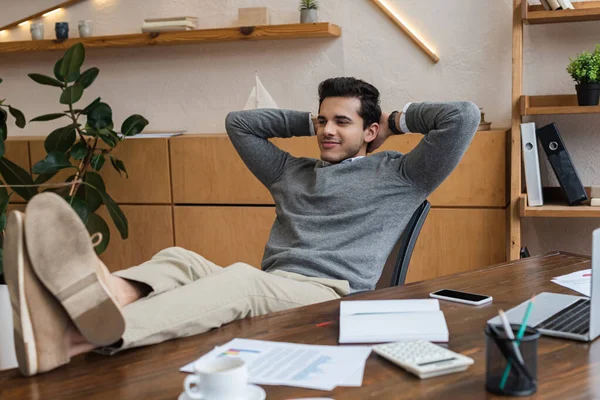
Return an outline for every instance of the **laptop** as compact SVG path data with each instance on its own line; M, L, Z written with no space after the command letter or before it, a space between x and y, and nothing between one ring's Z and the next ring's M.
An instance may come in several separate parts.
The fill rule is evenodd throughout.
M551 336L589 342L600 336L600 228L593 231L592 240L592 257L591 268L592 272L590 297L568 295L544 292L535 296L533 308L527 325L538 330L541 334ZM529 299L505 313L510 323L520 325L529 301ZM501 325L499 316L489 320L488 324Z

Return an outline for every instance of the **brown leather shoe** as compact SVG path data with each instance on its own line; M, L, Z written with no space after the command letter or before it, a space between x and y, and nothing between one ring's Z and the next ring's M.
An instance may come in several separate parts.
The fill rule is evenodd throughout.
M70 320L62 306L53 297L39 280L32 269L25 248L23 226L23 213L14 210L7 216L6 235L4 242L4 270L12 305L14 328L14 339L19 368L23 375L30 376L52 370L70 361L66 344L66 333L69 326Z
M100 346L113 344L121 338L125 328L125 320L117 300L107 287L105 272L106 268L98 258L93 248L87 229L79 217L64 199L50 191L34 196L26 206L25 229L26 245L33 269L39 279L64 308L80 332L90 343Z

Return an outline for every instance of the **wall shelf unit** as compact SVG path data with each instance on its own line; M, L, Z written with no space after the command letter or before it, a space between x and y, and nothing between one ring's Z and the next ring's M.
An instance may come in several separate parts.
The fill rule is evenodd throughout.
M512 122L511 137L509 225L507 243L507 257L511 260L519 259L521 245L521 218L526 217L600 217L600 208L582 205L572 207L565 204L561 205L550 201L541 207L528 207L522 180L522 159L520 129L523 116L546 115L579 114L600 113L600 106L581 107L577 105L576 95L556 95L528 96L523 94L523 33L524 25L531 24L550 24L570 22L600 21L600 1L578 2L572 2L575 10L561 10L547 11L540 5L528 5L528 0L513 0L513 37L512 56L513 60L512 81ZM539 157L546 157L542 151Z
M536 115L549 115L572 114L581 114L600 113L600 106L578 106L576 95L546 95L542 96L521 96L521 116Z
M600 20L600 1L591 1L587 2L571 2L575 8L574 10L559 10L547 11L540 5L527 6L527 3L522 9L522 14L523 22L527 24L541 24L560 23L573 22L596 21Z
M236 27L212 29L205 29L177 32L147 33L91 37L87 38L75 38L62 41L53 40L0 42L0 53L21 53L28 52L65 50L77 43L83 43L86 48L121 48L151 46L160 46L239 41L274 40L309 38L336 38L341 36L341 27L330 23L322 22L323 23L303 24L268 25L250 27Z

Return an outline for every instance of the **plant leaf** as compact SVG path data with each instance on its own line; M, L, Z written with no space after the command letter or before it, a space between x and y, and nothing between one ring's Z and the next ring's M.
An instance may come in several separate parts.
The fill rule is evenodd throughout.
M80 114L87 115L92 111L100 104L101 104L101 98L99 97L96 99L80 112L82 113Z
M26 120L25 117L21 111L11 106L9 106L9 110L11 114L14 118L15 117L16 122L15 120L16 125L20 128L24 128L26 124Z
M63 153L54 151L47 154L45 158L37 163L33 166L32 171L35 174L50 174L66 168L75 168L70 162L68 157Z
M110 241L110 230L107 224L103 218L98 215L94 213L90 213L86 225L88 232L92 235L95 233L102 233L102 240L100 244L94 248L98 255L102 254L106 249Z
M68 49L61 64L60 71L60 76L68 82L72 82L79 78L80 73L80 69L85 59L85 49L82 43L78 43Z
M88 149L87 145L84 141L80 141L73 146L71 150L71 156L76 160L82 160L86 157L88 153Z
M119 139L118 134L110 129L102 129L102 130L98 132L98 135L102 141L103 141L112 148L116 146L119 141Z
M67 88L62 92L60 99L60 103L68 105L69 104L75 104L80 100L83 95L84 87L80 84L77 83Z
M58 119L68 115L65 113L50 113L52 114L48 114L37 117L31 120L30 122L43 122Z
M64 60L64 57L62 57L55 63L54 70L54 76L55 76L57 80L62 81L60 82L64 81L64 78L62 77L60 72L63 60Z
M90 164L93 169L97 171L101 171L100 170L103 166L105 162L105 159L104 154L94 154L91 160Z
M6 150L4 140L0 140L0 157L4 157Z
M29 173L22 168L4 157L0 159L0 173L6 182L15 192L28 201L39 192L36 187L14 187L11 185L34 185L33 180Z
M81 84L83 87L85 89L92 85L99 73L99 69L95 67L93 67L83 72L77 80L76 83Z
M36 177L34 181L35 184L38 185L42 184L53 178L58 172L59 171L57 171L53 173L41 174Z
M75 129L80 125L78 124L71 124L65 127L59 128L50 133L45 140L44 145L45 149L47 153L53 152L57 152L66 153L73 145L76 139L76 133Z
M71 206L78 215L85 225L86 222L87 224L89 214L87 202L86 204L85 200L84 200L77 196L74 196L68 200Z
M95 130L95 131L99 131L106 128L112 128L113 123L112 118L112 110L108 104L101 102L94 107L92 111L88 115L87 124Z
M33 74L28 74L29 77L37 83L44 85L52 86L61 88L65 85L59 81L45 75L32 73Z
M126 176L126 178L128 178L128 174L124 164L123 161L122 161L111 155L110 158L111 163L114 168L119 174L121 177L121 172L125 172Z
M114 200L105 192L101 192L92 185L85 183L87 185L98 191L102 198L103 202L106 206L110 216L118 230L121 236L124 240L128 238L128 222L126 217L120 208Z
M122 135L127 136L134 136L138 134L148 125L149 121L144 118L143 116L139 115L132 115L124 121L122 125L121 130Z
M8 113L4 110L0 108L0 133L2 136L3 140L6 140L7 136L7 121Z
M95 212L103 203L102 197L99 192L106 192L105 184L102 178L99 174L95 172L90 171L86 173L84 181L90 185L85 185L85 198L87 202L90 213Z

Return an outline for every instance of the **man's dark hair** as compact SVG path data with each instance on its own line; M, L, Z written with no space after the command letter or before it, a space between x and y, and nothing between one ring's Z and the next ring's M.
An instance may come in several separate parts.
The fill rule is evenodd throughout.
M381 112L379 95L379 91L372 85L362 80L351 77L337 77L335 78L330 78L320 83L318 91L319 93L319 110L325 98L330 97L349 97L357 98L361 101L361 106L357 113L364 119L363 129L365 129L373 123L379 122L381 117Z

